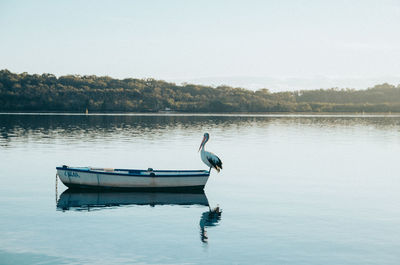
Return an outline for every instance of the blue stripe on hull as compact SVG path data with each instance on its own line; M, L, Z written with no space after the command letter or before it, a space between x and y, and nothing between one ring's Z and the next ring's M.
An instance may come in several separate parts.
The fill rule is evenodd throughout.
M69 188L77 190L82 189L103 190L113 190L134 191L147 191L151 192L155 191L162 192L184 192L191 191L196 192L196 191L200 193L203 192L205 185L193 186L171 187L119 187L99 186L83 185L79 184L63 183Z

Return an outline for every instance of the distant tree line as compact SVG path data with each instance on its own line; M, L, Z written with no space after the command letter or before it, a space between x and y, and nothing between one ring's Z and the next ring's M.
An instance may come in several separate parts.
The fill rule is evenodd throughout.
M385 83L365 90L343 89L338 88L314 90L304 90L292 92L277 92L273 93L266 89L254 91L226 86L215 87L191 84L177 85L173 83L151 79L116 79L105 76L100 77L92 75L88 76L72 75L57 77L53 74L31 75L27 73L16 74L6 70L0 70L0 111L36 111L83 112L87 109L91 112L156 112L166 110L170 110L182 112L321 112L400 112L400 85L396 86Z

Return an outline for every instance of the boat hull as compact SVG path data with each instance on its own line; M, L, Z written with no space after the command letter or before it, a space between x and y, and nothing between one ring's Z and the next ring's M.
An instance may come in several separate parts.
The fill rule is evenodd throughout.
M202 170L190 170L178 171L158 170L154 171L125 169L115 169L110 170L86 168L57 167L57 172L60 179L66 187L75 188L113 189L136 190L192 190L203 189L209 177L209 172Z

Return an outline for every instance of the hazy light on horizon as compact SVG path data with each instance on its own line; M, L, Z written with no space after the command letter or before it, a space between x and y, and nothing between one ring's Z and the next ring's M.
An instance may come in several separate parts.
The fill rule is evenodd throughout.
M334 86L362 88L385 82L400 83L400 2L395 1L181 1L1 1L0 6L0 68L17 72L66 74L97 75L107 75L118 78L143 78L148 77L180 82L194 82L217 85L224 84L255 89L259 86L277 90L315 88L325 88Z

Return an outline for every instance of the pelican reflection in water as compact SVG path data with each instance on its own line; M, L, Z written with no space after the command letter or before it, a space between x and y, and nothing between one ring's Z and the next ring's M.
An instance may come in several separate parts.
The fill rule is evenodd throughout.
M206 228L216 226L221 219L221 216L222 212L218 205L216 208L212 209L210 207L209 211L204 212L201 217L200 222L200 231L201 241L204 243L208 243L208 238Z
M161 192L145 192L94 190L81 190L67 189L62 193L57 201L57 210L66 211L72 210L77 211L103 210L112 207L116 207L130 205L147 205L151 206L160 205L199 205L206 206L210 209L202 214L200 221L200 234L202 242L207 243L208 239L206 229L208 227L216 226L221 219L221 214L222 212L219 207L212 209L209 206L208 200L203 190L194 192L183 193Z

